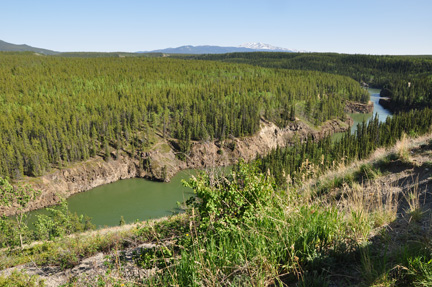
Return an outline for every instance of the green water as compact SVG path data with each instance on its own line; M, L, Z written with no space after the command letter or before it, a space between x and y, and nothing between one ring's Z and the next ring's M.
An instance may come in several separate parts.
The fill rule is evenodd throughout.
M193 175L197 174L197 170L184 170L179 172L173 177L169 183L165 183L136 178L121 180L108 184L97 187L88 191L76 194L67 199L69 210L74 213L87 215L92 218L92 222L98 228L109 226L118 226L120 222L120 218L122 215L126 223L131 223L137 220L143 220L154 219L179 213L183 211L177 203L183 203L194 194L192 189L183 186L181 180L187 180ZM31 228L36 219L36 214L49 214L45 209L42 209L30 212L28 223ZM222 167L211 170L218 174L228 172L232 167Z
M373 113L364 114L356 113L349 113L348 115L352 118L354 123L353 124L351 128L351 133L355 133L357 129L357 125L362 122L365 121L366 123L373 118L373 115L378 114L378 117L380 122L384 122L388 116L391 116L391 112L385 109L379 104L380 94L380 90L378 89L373 89L369 88L368 91L370 94L370 99L374 104L374 108ZM335 133L332 137L333 140L337 140L341 139L344 133Z
M177 202L183 202L194 194L192 190L185 187L181 184L181 179L187 179L197 171L187 170L176 174L169 183L155 182L143 179L128 179L101 186L85 192L74 195L67 199L70 211L80 214L85 214L92 217L92 221L97 227L112 226L118 226L122 215L126 222L130 223L136 220L144 220L158 218L181 212ZM371 99L374 103L374 113L378 113L380 121L384 121L390 113L379 105L379 90L369 89L371 95ZM371 119L373 114L350 114L354 121L351 131L355 132L358 123ZM39 210L30 213L30 222L35 221L35 214L47 213L43 210ZM340 133L333 136L337 141L337 137L341 138L344 133Z
M69 209L73 212L80 214L85 214L92 217L92 222L97 226L114 226L119 224L120 218L122 215L128 224L138 219L143 220L162 217L174 214L181 211L176 202L183 202L193 194L192 190L183 186L181 182L182 179L187 179L191 176L191 171L182 171L172 178L171 182L165 183L136 178L123 180L97 187L89 191L77 194L68 199Z
M70 211L80 214L85 214L91 217L93 222L98 228L106 226L118 226L122 215L127 223L131 223L137 220L144 220L158 218L175 214L181 212L177 202L183 202L193 195L193 191L189 188L184 187L181 182L182 179L189 179L191 175L197 172L193 170L185 170L176 174L169 183L163 183L137 178L121 180L113 183L100 186L85 192L73 195L67 199ZM38 210L30 213L29 223L34 222L36 214L46 213L46 210Z

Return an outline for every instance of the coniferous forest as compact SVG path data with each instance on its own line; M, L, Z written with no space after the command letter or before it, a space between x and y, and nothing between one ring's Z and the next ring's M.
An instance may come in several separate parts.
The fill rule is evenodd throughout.
M0 286L41 286L43 279L30 274L35 266L55 271L46 278L58 279L68 286L103 286L107 284L123 286L239 286L429 286L432 281L431 202L429 198L432 161L431 57L420 57L285 53L257 53L191 56L121 55L96 53L75 53L57 56L42 56L29 53L0 53L0 207L17 205L17 214L0 219L0 269L23 267L22 271L0 276ZM113 149L126 151L131 157L151 149L153 135L178 143L178 148L186 152L193 141L223 140L227 138L248 136L258 132L263 118L283 128L293 121L301 121L314 128L331 119L344 119L346 101L368 102L370 96L364 86L382 88L382 94L390 98L396 113L381 123L376 115L370 121L359 124L355 133L348 131L338 141L330 137L301 139L294 135L285 147L279 147L247 164L241 161L225 174L212 170L200 173L184 182L195 194L182 204L183 213L157 222L144 222L96 233L70 234L94 228L90 218L71 212L66 201L36 218L31 231L28 226L26 209L42 193L16 180L26 176L39 176L53 168L61 168L97 155L109 160ZM92 262L92 272L60 277L70 270L84 269L84 260ZM94 258L104 254L98 266ZM126 225L122 215L119 224Z
M240 64L161 58L134 57L120 58L75 58L34 55L30 53L0 53L0 176L20 179L23 175L39 176L52 167L61 167L71 162L82 161L98 154L108 157L110 148L121 148L137 152L145 147L150 130L160 132L165 137L177 139L185 150L192 140L222 139L228 136L240 137L253 134L258 130L261 116L283 127L296 116L315 125L319 125L329 119L344 117L345 100L368 102L368 94L356 81L347 77L312 71L299 71L266 68Z
M289 147L275 149L265 156L261 157L257 160L258 166L262 172L270 171L278 184L283 185L287 183L287 176L289 175L289 184L298 183L303 181L309 177L315 176L321 172L342 164L348 164L353 161L364 159L371 155L377 148L384 147L389 147L393 145L401 138L403 134L409 134L413 136L423 135L431 130L432 120L432 110L428 108L421 110L415 110L398 114L392 117L387 118L385 122L380 123L376 115L369 123L359 124L356 133L352 134L348 130L340 141L335 141L329 136L321 140L315 142L311 139L302 144L298 142Z
M305 70L318 71L347 76L354 79L360 83L365 83L373 87L385 90L384 96L391 98L393 103L392 107L395 111L432 106L432 80L431 76L432 66L432 56L383 56L338 54L328 53L272 53L258 52L256 53L240 53L205 55L181 57L190 59L213 60L234 63L245 63L258 66L294 70Z

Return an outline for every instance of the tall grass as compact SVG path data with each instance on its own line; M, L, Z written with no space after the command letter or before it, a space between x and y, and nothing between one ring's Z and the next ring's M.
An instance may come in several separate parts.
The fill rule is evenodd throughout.
M374 273L376 269L386 270L386 255L380 264L364 247L372 230L396 219L397 203L391 186L384 188L378 184L372 184L365 186L351 181L351 186L342 183L343 192L337 207L317 198L312 201L307 190L305 197L294 188L280 191L266 175L259 174L249 166L242 166L240 171L234 171L230 177L211 182L206 177L198 178L191 185L199 195L188 214L190 223L188 233L178 240L177 245L179 260L162 268L162 276L151 277L149 283L157 285L196 286L208 285L215 286L262 286L295 283L306 286L325 286L332 275L330 271L342 257L353 250L360 250L363 278L371 278L385 272ZM243 204L249 206L245 210Z
M409 221L420 221L422 217L423 213L423 212L420 206L420 194L419 189L418 176L409 192L405 193L404 192L404 197L408 205L406 212L409 216Z
M59 248L59 243L33 249L35 262L53 264L60 262L66 267L75 265L81 256L124 247L125 241L153 242L153 247L136 252L132 260L140 268L151 270L148 277L138 283L147 286L282 286L286 284L296 286L332 286L333 280L344 278L347 287L352 283L370 286L390 286L408 284L415 286L428 286L432 279L432 246L430 238L417 238L414 249L411 243L401 247L390 238L392 229L390 224L396 220L398 215L397 187L387 183L373 164L363 162L354 168L345 168L340 175L335 170L318 184L300 187L289 185L288 189L280 190L269 175L260 173L251 165L240 164L227 175L202 175L189 181L197 196L189 201L186 213L174 220L139 227L125 236L114 239L113 235L90 239L85 244L73 239L62 243L64 252L58 255L54 249ZM420 208L420 192L417 181L405 198L408 203L406 213L411 214ZM325 191L330 189L337 190L337 196ZM406 249L400 259L396 254ZM122 276L119 266L118 276ZM423 212L421 219L426 219Z
M161 268L162 275L150 278L148 283L156 285L197 286L264 286L281 281L288 282L324 280L325 275L321 269L321 264L344 238L347 233L347 225L336 208L308 202L300 205L300 197L294 190L290 192L277 190L271 180L266 175L258 174L250 166L243 165L229 177L220 180L215 186L205 177L198 179L191 184L201 196L188 213L190 222L189 229L177 242L172 252L178 255L178 260ZM235 204L238 208L233 212L232 208ZM212 202L216 198L223 201ZM243 204L248 205L247 210Z
M409 144L408 139L405 133L403 133L401 139L396 142L395 147L395 152L396 154L400 160L401 161L407 163L411 163L411 159L409 151Z

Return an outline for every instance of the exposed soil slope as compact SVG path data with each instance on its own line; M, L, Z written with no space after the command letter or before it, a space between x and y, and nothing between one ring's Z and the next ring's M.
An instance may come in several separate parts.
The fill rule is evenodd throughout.
M66 198L74 194L92 189L92 188L119 180L138 177L161 181L169 181L172 176L182 169L232 165L241 158L247 161L255 158L257 154L263 155L278 146L282 147L296 140L305 141L309 134L315 141L329 134L346 131L352 124L352 119L348 117L344 122L337 120L326 121L320 128L312 128L298 119L284 128L280 128L271 122L261 119L261 128L259 132L252 136L241 138L231 138L224 141L193 142L185 161L179 160L176 156L176 151L173 144L174 140L169 140L159 137L157 143L147 152L132 156L124 151L120 151L118 155L113 150L111 159L106 161L101 157L96 157L60 170L55 170L38 178L30 178L26 179L34 188L43 191L38 200L29 205L29 211L60 203L61 198ZM0 214L10 215L14 213L17 207L0 207ZM144 162L150 163L146 169Z
M382 189L393 194L396 198L397 214L396 219L388 225L377 227L369 237L371 244L368 248L375 252L382 252L386 249L390 257L395 253L399 252L398 248L411 239L415 241L430 237L432 229L431 215L432 203L431 186L430 182L432 178L432 135L405 143L408 149L409 157L405 162L395 158L381 167L383 174L374 180L368 180L364 182L363 189L366 193L372 188L382 187ZM58 266L36 266L32 264L24 265L1 271L0 274L11 274L13 270L20 270L32 275L39 275L41 279L45 280L46 286L56 286L70 282L75 282L76 286L85 286L96 284L98 279L105 277L109 269L114 272L110 274L111 278L117 276L121 282L135 282L158 271L151 269L144 269L134 265L133 254L141 249L152 248L155 243L147 242L132 242L130 247L123 250L118 250L105 253L99 253L89 258L84 259L78 264L74 268L63 270ZM360 266L347 264L338 269L330 271L330 286L365 286L361 280ZM378 150L370 159L355 163L341 170L329 172L324 176L331 177L344 172L349 172L363 164L379 164L378 160L383 158L390 153L399 151L388 151ZM410 209L409 195L415 188L418 192L418 208L423 212L419 218L413 219ZM119 232L120 227L116 227L89 233L81 236L95 236ZM170 244L170 242L160 242L157 244ZM332 193L327 196L332 199ZM393 270L398 273L401 270Z

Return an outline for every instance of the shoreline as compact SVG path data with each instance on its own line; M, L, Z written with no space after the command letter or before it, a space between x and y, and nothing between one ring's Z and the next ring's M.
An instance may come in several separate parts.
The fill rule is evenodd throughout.
M138 154L132 157L126 152L122 151L117 155L113 152L115 159L105 160L97 156L86 161L72 164L66 168L54 170L40 177L34 178L27 177L18 183L29 184L35 189L41 190L41 194L36 201L30 203L26 211L39 209L55 205L74 194L86 191L96 187L123 179L134 178L143 178L155 181L163 181L167 182L180 170L222 166L226 166L234 164L241 158L248 162L258 155L264 155L278 146L283 147L292 143L294 136L302 142L307 140L308 136L312 136L313 140L318 140L327 135L339 132L343 132L350 128L353 122L349 116L344 122L338 119L330 120L324 123L317 129L311 127L299 120L290 123L284 128L280 128L271 122L261 119L260 125L261 129L254 135L241 138L230 138L222 141L192 142L190 154L184 162L175 157L175 151L168 140L161 138L159 142L153 146L149 152ZM15 206L7 207L1 206L0 215L13 216L17 210ZM144 169L142 163L145 159L151 163L149 169Z

